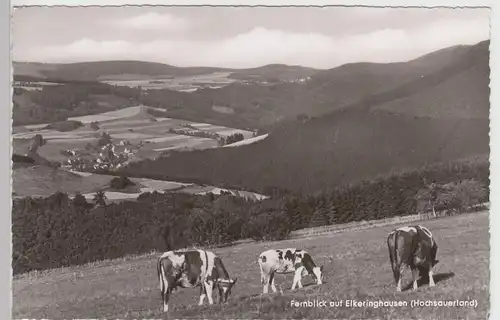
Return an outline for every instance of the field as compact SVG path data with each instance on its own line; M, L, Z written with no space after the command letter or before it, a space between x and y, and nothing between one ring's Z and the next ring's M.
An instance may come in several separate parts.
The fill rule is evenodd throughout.
M215 72L215 73L195 75L196 76L186 76L163 78L152 78L128 80L103 80L102 82L107 83L112 85L134 87L141 87L145 89L166 89L190 92L205 87L216 89L230 84L237 81L227 77L232 73L228 72ZM126 74L121 76L126 78Z
M183 125L190 125L198 131L206 134L215 133L221 136L228 136L235 133L242 133L245 139L252 138L253 132L203 123L197 123L164 117L153 117L146 112L147 106L136 106L94 115L70 118L69 120L81 121L85 125L75 130L67 132L44 129L47 124L39 125L13 127L13 141L14 153L25 154L28 150L31 138L37 134L41 134L48 143L39 149L39 155L49 160L58 161L66 161L67 157L60 152L69 149L84 149L87 144L97 141L101 131L109 132L115 144L125 140L133 144L143 143L133 160L152 158L167 150L182 149L202 149L218 147L218 142L212 138L170 133L169 129L181 129ZM100 129L96 131L91 128L89 124L95 121L98 122Z
M239 278L228 303L221 305L197 307L199 289L182 289L174 292L170 302L171 315L176 318L282 318L384 318L455 319L459 318L486 319L489 308L489 226L488 211L433 220L422 223L432 230L439 246L438 257L440 261L435 270L436 287L430 288L425 284L416 291L406 290L396 294L385 241L388 232L399 225L377 227L371 229L277 242L245 243L215 250L222 258L231 276ZM86 266L51 270L45 272L20 275L13 280L13 318L162 318L159 284L156 275L155 254L90 264ZM304 289L290 292L292 276L276 276L277 287L283 289L283 294L261 295L260 275L256 261L258 254L266 249L278 247L301 247L311 252L317 264L324 265L324 285L310 285L310 276L304 279ZM337 301L350 299L360 301L399 301L408 303L407 307L354 308L345 306L320 308L295 307L291 306L292 299L299 302L316 300ZM412 299L437 301L450 300L477 300L477 307L409 307ZM403 278L403 286L410 283L410 274L407 270Z
M231 128L204 123L198 123L164 117L154 117L149 114L146 106L137 106L99 114L70 118L70 120L81 121L85 126L68 132L62 132L50 129L43 129L47 124L17 127L13 131L13 148L15 154L26 154L29 150L32 138L37 134L41 134L47 143L38 149L38 154L43 158L65 164L69 158L64 150L77 150L84 151L88 144L96 144L101 132L107 132L111 137L115 145L125 142L130 143L118 148L129 148L133 152L129 159L133 161L155 158L163 152L169 150L187 150L213 148L220 146L215 138L173 133L169 130L186 130L200 134L215 134L224 137L237 133L242 133L245 139L238 142L236 146L255 142L266 136L252 138L253 133L249 131ZM109 201L136 198L142 192L162 191L182 188L183 193L200 194L211 192L217 194L222 190L211 186L204 186L175 182L146 179L131 179L137 184L133 191L120 192L116 190L109 190L109 183L113 177L99 174L78 175L70 172L37 166L29 168L15 168L13 172L13 188L16 196L47 196L57 191L62 191L71 194L79 192L89 199L93 198L95 191L106 190L106 195ZM262 196L251 192L230 190L241 196L255 198L261 198ZM93 130L89 124L93 122L99 122L99 130ZM189 128L184 127L189 124Z
M66 193L72 196L77 193L81 193L88 200L92 200L96 192L105 190L104 192L109 202L110 201L129 199L136 199L141 193L148 192L182 192L192 194L205 194L209 192L216 194L223 192L230 192L235 195L249 199L261 200L267 196L247 191L228 189L223 189L207 185L202 186L197 184L158 180L143 178L129 178L135 185L131 188L125 191L119 190L111 190L110 183L114 176L109 175L80 172L75 172L51 168L44 166L31 166L27 167L15 168L12 173L13 181L13 190L16 196L20 197L33 196L49 196L57 191Z

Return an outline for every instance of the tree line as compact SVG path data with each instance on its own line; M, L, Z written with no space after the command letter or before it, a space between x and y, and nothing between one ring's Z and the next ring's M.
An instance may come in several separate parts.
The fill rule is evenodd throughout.
M65 193L57 193L45 198L27 198L14 199L12 215L13 248L12 266L15 274L29 271L88 263L92 261L117 258L127 255L189 247L227 244L241 239L268 240L286 239L293 230L311 227L416 214L429 203L439 210L447 210L452 214L467 211L471 205L489 201L489 168L472 162L404 172L369 181L365 181L315 194L303 195L277 194L263 201L253 201L230 195L195 195L180 193L142 193L136 201L108 202L103 192L98 192L90 203L82 196L77 196L72 199Z

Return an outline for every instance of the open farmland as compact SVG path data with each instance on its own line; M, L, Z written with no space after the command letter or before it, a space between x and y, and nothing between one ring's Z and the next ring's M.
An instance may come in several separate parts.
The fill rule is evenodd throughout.
M308 238L276 242L246 243L215 250L222 258L231 276L239 278L228 303L222 306L197 306L199 289L182 289L174 292L170 302L171 315L176 318L308 318L384 318L455 319L459 318L486 319L489 308L489 227L488 211L432 220L422 223L432 230L439 246L438 257L440 261L435 270L436 287L430 288L425 284L415 292L408 290L396 294L386 246L386 237L388 232L399 225L386 226ZM25 274L13 278L13 318L162 318L160 294L156 271L156 254L88 264L84 266L50 270L45 272ZM309 277L304 279L304 289L290 292L292 276L278 275L276 279L277 286L283 288L283 294L260 295L261 291L260 276L256 259L263 250L279 247L301 247L311 252L317 264L324 265L324 285L312 285ZM477 300L477 307L409 307L412 299L437 301L452 300ZM348 299L360 301L399 301L408 303L408 307L346 307L344 303ZM322 308L292 307L290 303L292 299L300 302L309 300L344 301L343 306ZM410 283L409 271L405 273L403 286Z
M251 143L253 132L204 123L197 123L164 117L154 117L148 113L144 105L94 115L71 118L70 120L80 121L85 125L72 131L64 132L45 128L47 124L21 127L15 127L13 131L13 153L24 155L28 153L33 137L38 134L42 135L46 143L37 150L38 155L48 160L66 164L70 156L66 151L79 151L82 158L93 158L98 156L99 151L89 151L88 146L97 144L102 132L108 133L117 150L131 150L128 162L154 158L167 150L187 150L213 148L218 147L219 143L215 137L195 136L201 133L206 135L215 134L221 137L226 137L235 133L242 133L245 139ZM109 201L137 198L142 192L151 192L180 191L192 194L202 194L210 192L217 194L223 191L247 198L262 199L263 195L244 191L220 189L212 186L201 186L196 184L135 178L131 180L137 185L125 192L121 190L112 190L109 185L113 176L98 174L86 174L41 166L15 168L13 172L13 188L16 196L47 196L59 191L71 194L81 193L88 199L92 199L95 192L104 190ZM98 122L99 129L92 128L91 122ZM181 130L188 131L185 135Z
M213 125L163 117L154 117L146 112L149 107L141 106L135 106L105 113L71 118L70 120L80 121L85 125L73 131L65 132L49 129L44 129L47 124L17 127L13 128L13 139L14 153L24 154L28 151L30 140L37 134L41 134L47 142L38 152L43 157L49 160L64 161L68 158L61 153L65 150L72 149L84 149L87 144L96 142L103 130L112 136L113 142L127 141L136 145L140 145L138 152L134 155L132 161L147 158L154 158L162 152L168 150L191 149L204 149L218 147L218 140L209 137L197 136L195 134L215 134L224 137L237 133L242 133L245 139L251 138L253 133L249 131ZM191 135L172 133L171 130L178 130L183 128L187 125L191 126L195 133ZM91 122L98 122L99 129L95 130L90 127Z
M166 181L143 178L129 178L135 185L128 190L114 190L110 187L110 183L114 176L102 174L69 171L41 166L32 166L28 167L15 168L12 173L13 179L13 191L17 197L33 196L37 196L41 197L48 196L56 192L64 192L72 195L79 193L85 196L88 200L92 200L96 192L105 190L104 192L108 201L113 201L129 199L136 199L141 193L148 192L182 192L192 194L205 194L210 192L214 194L221 194L221 192L229 192L236 196L243 197L248 199L259 200L266 198L266 196L256 193L245 191L229 189L223 189L212 186L203 186L195 184L170 181Z
M185 76L162 78L163 77L128 80L103 80L102 82L109 84L118 86L139 87L146 89L167 89L179 91L185 91L189 92L205 87L215 89L223 87L237 81L228 77L232 72L215 72L215 73L195 75L196 76Z

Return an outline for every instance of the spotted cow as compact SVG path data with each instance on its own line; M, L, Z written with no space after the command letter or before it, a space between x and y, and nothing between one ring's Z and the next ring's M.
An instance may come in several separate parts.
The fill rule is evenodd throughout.
M410 268L412 272L413 282L413 288L415 291L418 287L417 282L419 275L424 276L428 273L429 281L429 286L435 286L433 275L433 268L438 262L436 258L438 247L431 232L426 227L419 225L415 226L407 226L396 229L389 233L387 240L388 249L394 278L397 284L397 292L401 291L401 283L403 272L406 267Z
M214 286L218 287L219 295L219 303L226 302L237 279L231 279L221 259L212 252L201 250L191 250L187 251L169 251L164 253L158 258L157 265L157 269L160 286L164 312L168 312L168 301L173 290L179 288L190 288L200 286L200 296L199 305L203 305L205 297L208 297L209 304L213 304L212 293Z
M261 273L261 282L263 285L263 293L268 293L268 287L269 283L274 293L277 291L274 280L275 273L281 274L294 273L293 283L291 289L293 290L297 287L302 288L303 286L301 282L302 277L308 274L312 276L316 280L317 284L322 284L322 274L323 266L317 267L313 261L309 253L303 250L292 248L283 249L268 250L260 254L258 261Z

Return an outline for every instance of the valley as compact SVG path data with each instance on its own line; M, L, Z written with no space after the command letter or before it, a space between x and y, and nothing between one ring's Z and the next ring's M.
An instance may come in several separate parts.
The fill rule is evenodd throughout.
M25 154L32 137L40 133L48 143L39 149L41 157L63 163L68 161L67 150L83 150L100 139L103 133L109 134L119 153L127 153L127 159L114 168L120 174L132 177L199 183L241 190L249 189L265 195L273 188L305 194L332 188L396 171L489 154L489 93L488 40L472 46L456 46L440 50L404 63L381 64L365 63L349 64L328 70L320 70L280 65L272 65L246 70L226 70L206 68L180 68L143 62L99 62L58 65L19 63L14 65L14 76L43 80L66 79L67 84L46 86L40 91L24 91L15 96L13 139L15 153ZM44 128L50 123L23 124L22 117L40 113L41 118L81 122L82 126L67 132ZM221 148L220 139L241 132L244 141L234 142L235 148ZM177 86L195 86L203 82L207 87L183 93ZM94 149L79 156L96 159L101 151ZM208 88L216 83L225 83L221 88ZM90 128L95 122L99 128ZM148 88L147 83L158 88Z
M136 106L105 113L71 118L67 120L81 123L82 127L66 132L46 128L49 124L30 125L13 127L13 153L24 155L29 153L35 136L39 135L43 137L44 143L37 151L38 155L46 160L61 163L60 169L41 166L14 168L13 176L15 196L48 196L55 192L66 192L73 195L79 192L91 201L95 192L104 190L108 200L134 199L144 192L153 192L178 191L197 194L228 192L246 198L259 200L266 196L250 192L222 189L207 185L153 180L149 179L131 179L137 185L126 193L121 190L110 190L109 184L114 176L89 172L99 168L110 162L109 155L102 155L108 151L109 143L112 149L111 156L114 159L122 157L113 168L118 168L127 163L147 159L153 159L168 151L181 151L247 144L263 138L255 137L253 132L202 123L195 123L176 119L155 117L147 112L155 108ZM228 137L233 136L240 133L242 140L231 144L220 144ZM99 144L104 132L109 136L109 141Z

